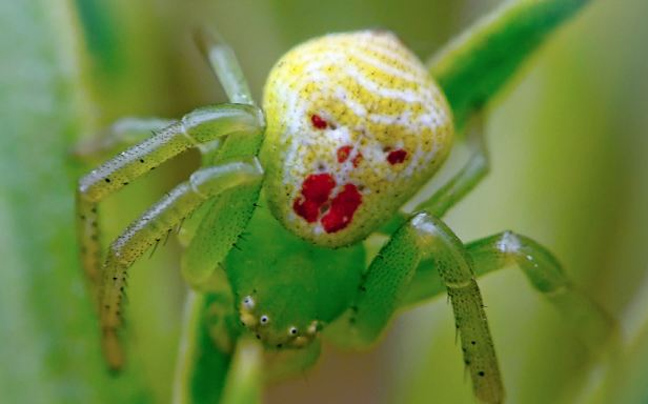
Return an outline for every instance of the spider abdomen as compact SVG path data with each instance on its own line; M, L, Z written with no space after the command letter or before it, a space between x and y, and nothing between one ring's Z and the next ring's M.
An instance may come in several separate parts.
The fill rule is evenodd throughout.
M334 246L347 245L364 238L405 202L436 170L447 155L452 139L452 119L446 100L421 63L393 34L382 31L364 31L353 33L328 35L305 43L288 52L271 71L265 90L263 107L266 113L267 130L261 158L267 171L266 190L272 211L285 226L298 235L319 245Z

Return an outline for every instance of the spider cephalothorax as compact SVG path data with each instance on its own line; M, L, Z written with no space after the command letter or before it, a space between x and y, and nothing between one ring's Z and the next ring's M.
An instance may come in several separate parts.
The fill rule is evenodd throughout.
M350 244L364 238L389 217L433 174L448 154L452 138L452 119L446 100L420 61L391 33L384 31L362 31L353 33L335 34L309 41L295 48L282 57L270 73L265 89L263 105L267 121L266 138L261 155L266 171L266 188L272 212L287 228L304 238L321 245L336 246Z
M473 188L488 170L480 119L474 119L470 144L474 152L465 167L407 215L399 209L430 179L448 155L453 138L452 106L464 128L467 115L477 115L486 97L502 85L502 75L489 75L474 89L460 78L480 79L468 54L485 52L483 43L462 37L443 52L428 69L392 34L382 30L329 35L298 45L277 62L266 83L262 110L255 105L236 60L230 48L204 35L203 49L232 102L197 109L177 121L135 122L143 140L81 178L77 192L77 216L82 259L99 311L104 354L110 367L118 370L124 362L120 339L122 301L127 269L146 251L186 221L181 238L186 247L181 263L183 275L200 293L193 293L191 319L214 319L209 328L200 323L187 334L200 348L183 350L180 367L183 387L205 378L214 363L210 356L234 358L231 372L237 373L237 360L255 362L259 358L246 350L250 334L257 352L261 346L276 353L290 351L297 366L282 366L294 373L315 362L321 334L346 347L367 347L377 340L396 310L448 291L464 358L477 397L484 402L502 403L504 395L495 352L475 276L516 263L534 286L558 307L571 324L587 322L585 338L598 346L610 337L610 320L598 307L572 287L552 254L528 238L507 231L465 245L439 218ZM204 165L131 224L111 245L103 260L99 240L97 203L170 158L194 146L201 151ZM504 43L520 39L500 27L494 18L478 29ZM362 242L375 232L390 237L377 254ZM520 61L497 52L481 58L493 64L492 58L501 57L507 72ZM548 18L565 18L570 12L559 2L549 2L563 13L548 14ZM546 29L535 18L522 28ZM123 126L115 126L108 134L118 139ZM147 138L146 125L155 127L154 137ZM541 37L534 37L523 49L537 45ZM436 74L443 88L436 85L429 72ZM538 1L541 12L553 9ZM503 15L515 15L516 5ZM536 7L536 1L518 7Z

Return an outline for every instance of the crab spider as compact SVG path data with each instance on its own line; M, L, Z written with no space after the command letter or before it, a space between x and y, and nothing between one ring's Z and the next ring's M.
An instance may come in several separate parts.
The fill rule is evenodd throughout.
M122 324L120 312L127 270L142 254L191 217L182 236L188 246L182 261L183 276L197 289L218 297L222 319L212 344L235 355L228 379L235 380L242 361L257 361L260 345L268 350L306 352L297 363L311 363L317 355L320 333L347 347L363 348L377 340L396 310L447 291L451 303L465 364L470 373L475 395L483 402L498 403L504 400L503 384L476 276L516 263L534 287L554 303L570 323L577 324L594 350L610 336L610 319L570 283L554 257L543 247L527 237L508 232L464 244L440 218L469 192L489 170L480 119L473 119L470 139L475 152L464 168L409 215L399 210L434 174L449 154L454 134L452 111L444 93L421 63L391 32L363 31L318 37L291 50L276 63L266 83L262 108L256 107L231 49L203 35L203 49L227 93L230 103L200 108L173 122L128 120L108 131L109 139L83 150L91 150L118 143L128 130L143 137L153 125L154 135L127 149L81 179L77 191L78 229L84 268L97 303L105 358L112 369L118 370L125 361L118 333ZM103 258L98 233L98 202L188 148L198 148L203 154L203 166L152 206L111 244ZM367 266L363 240L377 232L389 235L389 240ZM260 342L244 339L250 334Z

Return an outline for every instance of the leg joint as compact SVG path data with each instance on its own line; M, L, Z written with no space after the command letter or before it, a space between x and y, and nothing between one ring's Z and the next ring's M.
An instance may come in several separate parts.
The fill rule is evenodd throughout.
M522 243L519 236L513 232L509 230L507 230L500 235L496 243L496 248L501 252L507 255L518 255L522 246Z

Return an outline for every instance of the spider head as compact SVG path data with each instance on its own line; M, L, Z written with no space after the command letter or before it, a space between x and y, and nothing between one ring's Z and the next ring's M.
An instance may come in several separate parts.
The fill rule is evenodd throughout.
M295 321L287 323L286 318L276 317L266 313L261 307L257 307L257 302L253 296L249 295L240 300L239 311L241 323L253 333L267 346L274 348L303 348L312 342L318 334L322 327L320 321L316 320L312 320L304 322Z
M392 216L393 212L409 199L434 172L445 158L450 148L453 130L451 114L445 98L422 64L393 34L383 31L363 31L352 33L329 35L307 42L288 52L273 69L266 84L263 104L267 121L266 137L261 155L266 173L265 186L270 208L277 219L295 234L318 245L330 247L349 245L363 239Z
M240 323L270 348L299 348L307 345L316 338L321 329L332 322L348 309L350 302L357 294L366 260L365 250L361 243L349 248L341 248L334 251L305 243L287 230L264 208L256 210L249 227L255 230L238 241L239 249L232 250L224 266L231 286ZM262 206L267 206L266 202L261 200Z

